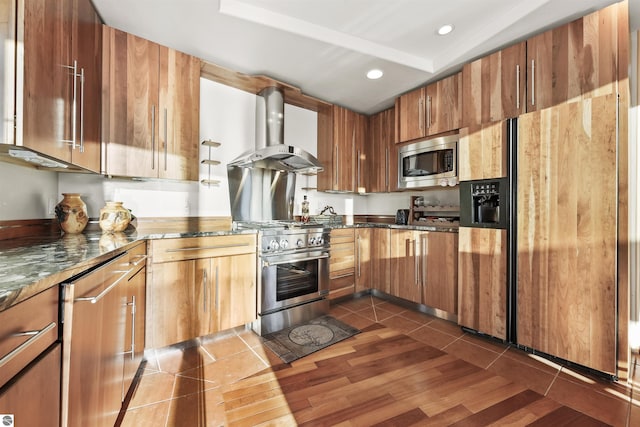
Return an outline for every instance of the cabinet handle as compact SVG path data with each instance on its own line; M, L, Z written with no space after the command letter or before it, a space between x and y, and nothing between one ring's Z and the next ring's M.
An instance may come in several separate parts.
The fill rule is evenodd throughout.
M531 72L532 76L531 83L531 105L535 107L535 61L533 58L531 61Z
M202 282L203 292L203 312L205 312L206 314L207 308L207 302L206 304L207 296L207 273L206 269L203 269L203 278Z
M136 257L139 258L137 259L139 260L130 262L130 265L136 267L139 265L149 257L146 255L140 255Z
M419 120L419 127L420 133L423 133L424 129L424 100L425 99L421 98L418 100L418 104L419 114L418 116Z
M75 150L77 142L77 94L78 86L77 88L78 69L77 62L75 59L72 66L65 66L63 67L72 70L71 74L73 78L72 98L71 127L71 140L63 139L62 142L66 143L71 144L73 150Z
M167 171L168 151L168 136L167 108L164 108L164 170Z
M361 173L361 161L360 157L361 155L361 151L359 150L357 150L357 176L356 191L358 191L360 187Z
M215 310L218 311L219 309L219 267L220 266L216 265L215 276Z
M124 279L133 270L128 270L124 271L118 271L123 274L110 285L106 288L99 294L95 296L91 297L84 297L76 298L73 302L85 302L87 301L93 304L97 303L99 301Z
M1 368L22 352L28 347L32 345L49 331L56 327L56 322L52 322L41 330L31 331L26 331L14 334L11 336L31 336L28 340L24 342L17 347L12 350L0 359L0 368Z
M152 148L152 169L155 169L155 105L152 105L152 112L151 110L152 118L151 116L152 122L151 130Z
M420 285L419 270L419 263L417 251L417 243L415 239L413 241L413 246L414 264L414 268L415 284L419 286Z
M431 106L432 97L428 96L427 97L427 130L431 128L432 121L431 120L431 110L432 104Z
M422 235L424 236L421 236L422 250L422 283L423 287L426 286L427 282L427 275L428 273L427 268L428 246L427 236Z
M361 277L361 239L359 235L357 238L357 248L356 246L357 251L356 256L357 256L358 264L358 271L357 276L360 277Z
M518 63L516 66L516 109L519 110L520 108L520 67Z
M223 245L203 246L191 247L171 249L166 250L167 253L175 252L192 251L204 250L217 249L231 248L240 247L246 247L250 245L247 243L243 243L241 244L231 244Z
M79 149L80 153L84 153L84 91L85 79L84 68L81 68L81 72L79 76L80 80L80 145Z
M385 177L385 190L389 192L389 177L390 173L389 156L389 148L385 148L385 170L386 168Z
M336 153L335 160L335 174L334 172L335 177L334 186L337 186L338 182L338 178L339 172L338 174L339 168L339 147L336 143L335 150L335 155Z
M127 303L126 305L131 307L131 320L132 318L131 327L131 337L130 350L123 353L126 354L130 354L132 361L135 357L135 346L136 312L136 302L135 295L132 295L132 301Z

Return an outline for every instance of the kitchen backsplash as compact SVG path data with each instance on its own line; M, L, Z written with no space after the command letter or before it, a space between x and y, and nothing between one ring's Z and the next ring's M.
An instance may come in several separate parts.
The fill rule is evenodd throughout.
M223 216L230 216L230 206L226 172L226 163L255 147L255 95L201 78L201 103L200 134L202 140L209 139L222 143L218 148L201 147L200 159L210 158L221 161L220 165L200 167L200 179L220 180L219 186L209 186L196 182L185 182L158 180L134 180L103 177L99 175L47 172L0 162L0 180L5 183L20 182L19 191L6 191L0 199L0 220L52 218L54 205L62 199L61 193L70 192L80 193L87 206L90 217L97 217L106 200L119 200L138 217ZM326 206L332 206L336 213L343 215L369 214L384 215L394 215L397 209L409 207L410 196L419 194L435 204L458 205L458 188L437 189L420 192L362 195L319 193L315 191L316 178L301 175L297 177L294 214L299 215L303 196L308 194L311 215L318 214ZM317 151L317 116L315 112L285 104L285 142L298 146L315 155Z

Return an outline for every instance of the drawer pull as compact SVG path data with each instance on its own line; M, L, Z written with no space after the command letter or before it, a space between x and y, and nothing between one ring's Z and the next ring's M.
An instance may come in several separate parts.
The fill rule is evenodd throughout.
M118 271L123 273L121 276L99 294L95 296L91 297L84 297L76 298L73 302L85 302L87 301L93 304L97 303L99 301L108 293L133 270L127 270L125 271Z
M44 328L38 331L28 331L17 333L12 336L32 336L29 339L17 347L0 359L0 368L6 364L32 344L54 328L55 328L57 324L56 322L52 322Z
M147 259L148 256L146 255L139 255L138 258L140 258L136 261L129 262L131 263L129 264L135 267L137 266Z
M172 249L168 249L165 251L169 253L171 252L194 251L202 250L219 249L229 248L242 247L247 247L251 245L248 243L244 243L240 244L230 244L224 245L204 246L192 247Z

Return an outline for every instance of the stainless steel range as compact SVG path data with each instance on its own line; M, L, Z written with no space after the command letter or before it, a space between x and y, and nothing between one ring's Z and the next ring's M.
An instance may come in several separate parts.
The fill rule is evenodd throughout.
M327 298L329 291L330 230L320 225L303 224L292 222L270 222L250 225L240 223L238 227L259 227L259 240L258 319L251 325L255 332L262 335L281 330L287 327L310 320L327 313L329 309L329 302Z

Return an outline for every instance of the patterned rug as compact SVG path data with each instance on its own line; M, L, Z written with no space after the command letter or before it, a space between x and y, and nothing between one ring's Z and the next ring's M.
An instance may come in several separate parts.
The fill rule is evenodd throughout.
M286 363L289 363L310 354L350 337L361 332L359 330L343 323L331 316L325 315L310 321L305 324L293 326L280 331L263 336L266 345Z

